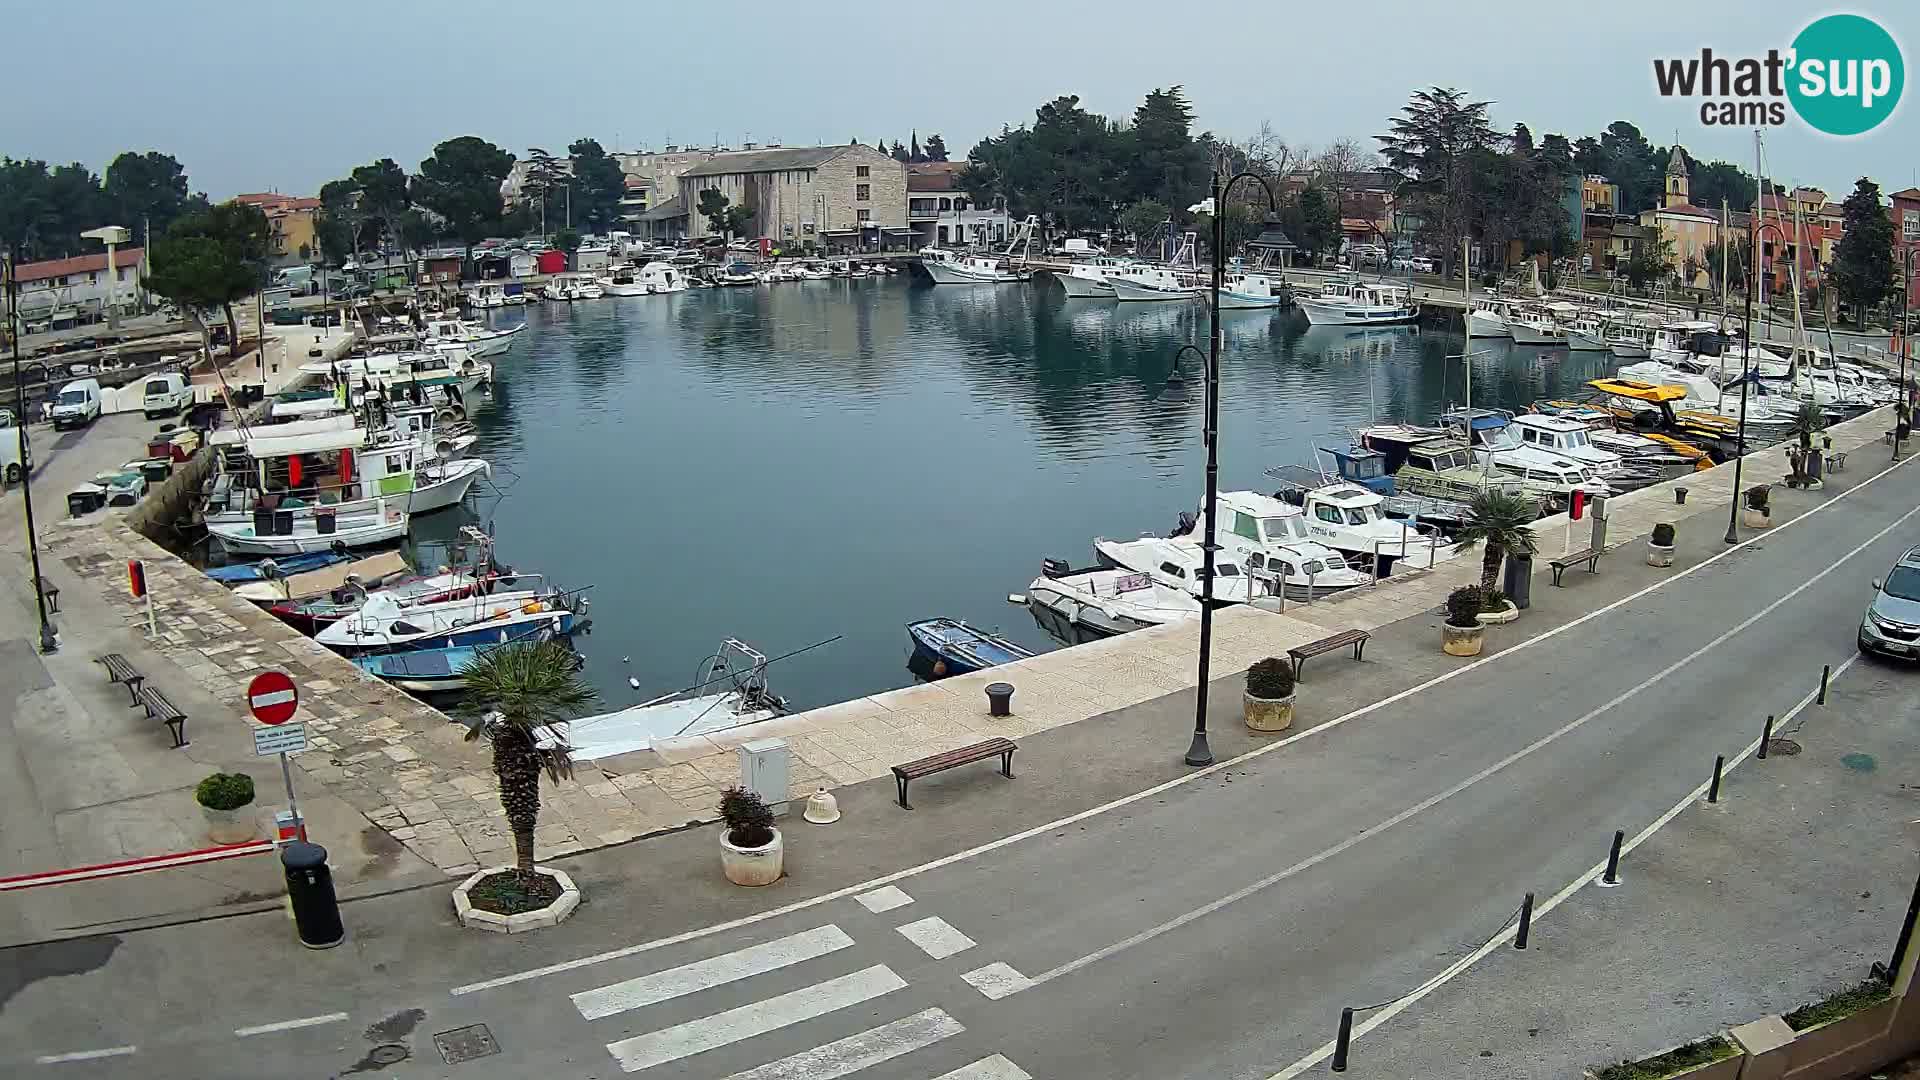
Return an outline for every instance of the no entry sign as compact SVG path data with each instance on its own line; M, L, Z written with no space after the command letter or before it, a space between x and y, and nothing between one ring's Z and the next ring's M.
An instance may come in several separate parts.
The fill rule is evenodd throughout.
M256 676L250 683L248 689L249 706L253 716L263 724L276 725L283 723L293 716L299 704L296 686L288 675L276 671L268 671Z

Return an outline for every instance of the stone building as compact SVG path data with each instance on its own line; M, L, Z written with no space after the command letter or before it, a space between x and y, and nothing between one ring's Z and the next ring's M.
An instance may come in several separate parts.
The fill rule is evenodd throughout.
M983 208L975 206L958 179L968 165L963 161L911 164L907 165L908 220L916 235L915 245L968 248L988 248L1006 244L1012 227L1010 217L1003 204Z
M910 249L914 236L907 226L907 165L862 144L838 146L767 149L717 154L678 175L678 195L688 209L687 236L697 240L714 234L708 219L698 211L702 191L717 190L734 206L745 206L754 213L746 233L748 238L768 237L776 247L814 245L857 250Z

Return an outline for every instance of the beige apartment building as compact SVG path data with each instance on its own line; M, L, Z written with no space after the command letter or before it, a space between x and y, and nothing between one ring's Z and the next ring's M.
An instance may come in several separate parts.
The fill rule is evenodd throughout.
M868 250L910 248L915 238L907 223L907 165L860 143L840 146L765 149L716 154L678 174L678 194L688 211L687 236L699 239L713 234L710 224L698 209L702 191L717 190L735 206L745 206L755 212L747 238L767 237L775 247L802 246L810 242L821 247Z

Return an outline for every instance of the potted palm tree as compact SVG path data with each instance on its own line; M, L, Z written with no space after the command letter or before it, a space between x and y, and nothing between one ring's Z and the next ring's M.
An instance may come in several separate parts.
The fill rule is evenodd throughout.
M777 881L783 873L783 841L780 831L773 825L774 815L761 797L753 791L736 787L724 791L719 809L723 825L721 840L722 868L729 881L742 886L764 886Z
M1478 655L1482 651L1485 629L1477 617L1486 609L1485 593L1479 586L1469 585L1457 588L1450 593L1446 602L1446 618L1443 624L1443 651L1449 655L1460 656Z
M253 815L246 810L254 802L255 790L252 778L244 773L224 773L216 772L203 779L195 788L195 798L206 820L208 839L217 844L242 843L253 838L256 830Z
M1649 539L1646 560L1647 564L1656 567L1671 567L1674 557L1675 528L1671 523L1661 522L1655 526Z
M1489 488L1474 495L1469 504L1469 512L1457 546L1464 551L1481 544L1483 552L1480 588L1483 595L1495 592L1503 561L1508 555L1531 556L1537 551L1535 536L1529 527L1539 515L1538 503L1530 497L1508 490ZM1509 602L1496 610L1503 616L1517 616L1518 609Z
M1742 516L1742 523L1749 528L1762 529L1770 527L1770 490L1768 485L1762 484L1749 489L1745 494Z
M1262 732L1278 732L1287 729L1292 724L1295 695L1295 678L1290 660L1271 657L1255 662L1248 670L1243 701L1244 720L1249 729Z
M465 738L489 741L501 805L514 842L514 865L481 870L455 891L455 905L464 924L508 931L559 922L578 904L578 891L564 872L536 865L534 837L540 809L540 781L543 773L552 784L571 777L572 762L565 736L567 720L598 697L596 691L579 674L579 658L560 642L545 640L506 643L484 650L463 669L471 722Z

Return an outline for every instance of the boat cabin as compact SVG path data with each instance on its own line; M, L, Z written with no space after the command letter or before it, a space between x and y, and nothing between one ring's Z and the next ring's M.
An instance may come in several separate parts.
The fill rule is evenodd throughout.
M1596 470L1601 477L1613 476L1621 469L1621 460L1618 454L1596 447L1591 441L1591 431L1586 425L1569 417L1525 414L1512 418L1510 430L1523 446L1533 446L1571 459Z

